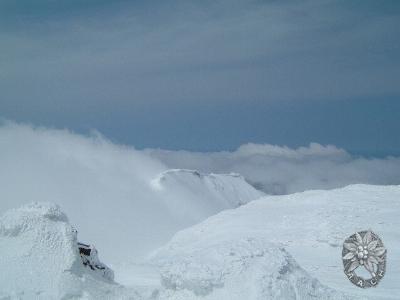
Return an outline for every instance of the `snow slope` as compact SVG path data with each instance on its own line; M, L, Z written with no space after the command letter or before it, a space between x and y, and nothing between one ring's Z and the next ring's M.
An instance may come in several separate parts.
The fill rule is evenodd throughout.
M76 232L69 224L66 215L60 211L58 206L48 203L33 203L8 212L0 218L0 299L120 299L135 295L135 293L113 282L105 279L96 273L83 266L77 247Z
M257 300L270 299L354 299L322 285L318 281L301 268L289 253L282 247L272 244L265 238L238 238L233 235L200 237L199 242L195 244L190 243L177 247L170 245L155 256L154 261L161 266L161 281L163 287L158 295L158 299L222 299L231 300L252 299Z
M267 196L234 209L226 210L196 225L179 232L164 246L153 252L143 264L143 268L127 268L125 276L142 279L141 284L127 287L103 279L82 266L76 246L76 236L65 215L54 204L32 204L6 213L0 220L0 269L4 270L0 276L0 294L1 298L44 299L131 299L174 300L297 299L399 299L400 263L400 235L398 229L400 225L400 186L378 186L354 185L340 189L328 191L313 191L283 196ZM370 228L380 236L388 250L387 274L376 288L363 290L353 286L342 273L341 246L345 238L356 231Z
M69 224L66 216L56 205L48 203L34 203L8 212L0 219L0 246L1 260L0 295L2 299L162 299L307 299L312 296L321 299L349 299L342 294L325 287L307 274L283 248L274 245L265 240L231 238L202 240L198 247L190 247L183 249L173 249L168 255L158 259L157 263L162 264L161 281L164 288L150 289L146 292L121 286L84 266L78 252L76 232Z
M340 299L341 295L320 285L320 282L338 291L351 295L350 300L358 296L364 299L400 299L400 293L400 218L400 186L380 186L355 185L340 189L328 191L311 191L283 196L267 196L235 209L222 212L197 225L177 233L171 241L152 256L151 261L160 267L162 279L161 296L173 299L209 299L325 299ZM357 231L370 228L380 236L388 250L388 265L386 275L377 288L364 290L354 287L344 276L341 257L342 244L346 237ZM318 282L311 278L318 278Z
M126 254L138 252L137 248L150 239L155 239L146 247L147 253L165 244L177 231L191 226L223 210L238 207L264 195L264 193L257 190L246 182L239 174L203 174L193 170L173 169L159 173L150 183L158 203L157 211L163 213L157 219L149 212L148 219L152 224L146 224L147 228L143 228L143 224L138 224L138 229L142 228L144 232L131 236L135 242L121 257L126 258L119 261L113 260L113 266L116 272L116 279L122 283L136 286L143 285L158 283L158 275L145 279L143 273L155 274L153 270L149 270L147 265L143 266L141 258L133 259ZM132 273L139 275L132 277ZM135 213L140 214L140 210ZM130 219L127 223L132 222Z
M194 170L178 169L172 169L160 173L152 182L153 187L158 191L160 197L169 209L173 210L171 213L179 214L180 218L189 218L198 222L202 221L207 217L225 209L234 208L247 203L264 195L264 193L257 190L246 182L243 177L238 174L204 174Z

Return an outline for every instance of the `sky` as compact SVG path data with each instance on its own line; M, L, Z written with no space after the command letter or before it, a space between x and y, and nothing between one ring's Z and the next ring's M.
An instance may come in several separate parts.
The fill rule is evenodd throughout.
M315 142L325 145L331 144L355 154L370 156L400 155L400 10L399 1L226 1L153 1L1 0L0 8L0 118L54 128L66 128L85 134L95 129L114 142L133 145L137 148L156 148L197 151L234 150L246 143L271 144L295 148Z

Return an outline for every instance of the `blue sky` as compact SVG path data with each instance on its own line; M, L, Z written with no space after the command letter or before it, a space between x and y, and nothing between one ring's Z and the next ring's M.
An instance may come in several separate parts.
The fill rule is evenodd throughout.
M2 0L0 7L0 117L52 127L68 128L80 132L96 129L114 141L133 145L139 148L154 147L203 151L231 150L246 142L267 143L296 147L314 142L337 145L355 153L366 155L400 154L400 4L396 1L82 1L50 0L26 1Z

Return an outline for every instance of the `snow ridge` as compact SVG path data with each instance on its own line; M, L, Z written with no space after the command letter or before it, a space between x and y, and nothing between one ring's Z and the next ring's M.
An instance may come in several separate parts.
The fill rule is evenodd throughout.
M257 190L252 186L240 175L235 173L227 174L205 174L195 170L181 169L171 169L160 173L156 178L151 181L151 185L155 191L162 193L163 198L167 207L177 213L181 212L181 216L186 218L189 216L197 221L205 220L204 218L225 209L235 208L266 195L262 192Z

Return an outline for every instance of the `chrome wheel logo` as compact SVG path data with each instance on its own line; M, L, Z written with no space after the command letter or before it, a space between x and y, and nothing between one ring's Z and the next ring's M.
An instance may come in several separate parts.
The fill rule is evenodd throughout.
M352 283L361 288L375 287L384 276L386 268L386 256L387 252L380 238L376 234L369 230L367 231L363 231L357 232L346 239L343 245L342 256L345 274ZM356 270L359 268L365 268L371 276L370 278L364 278L357 275Z

